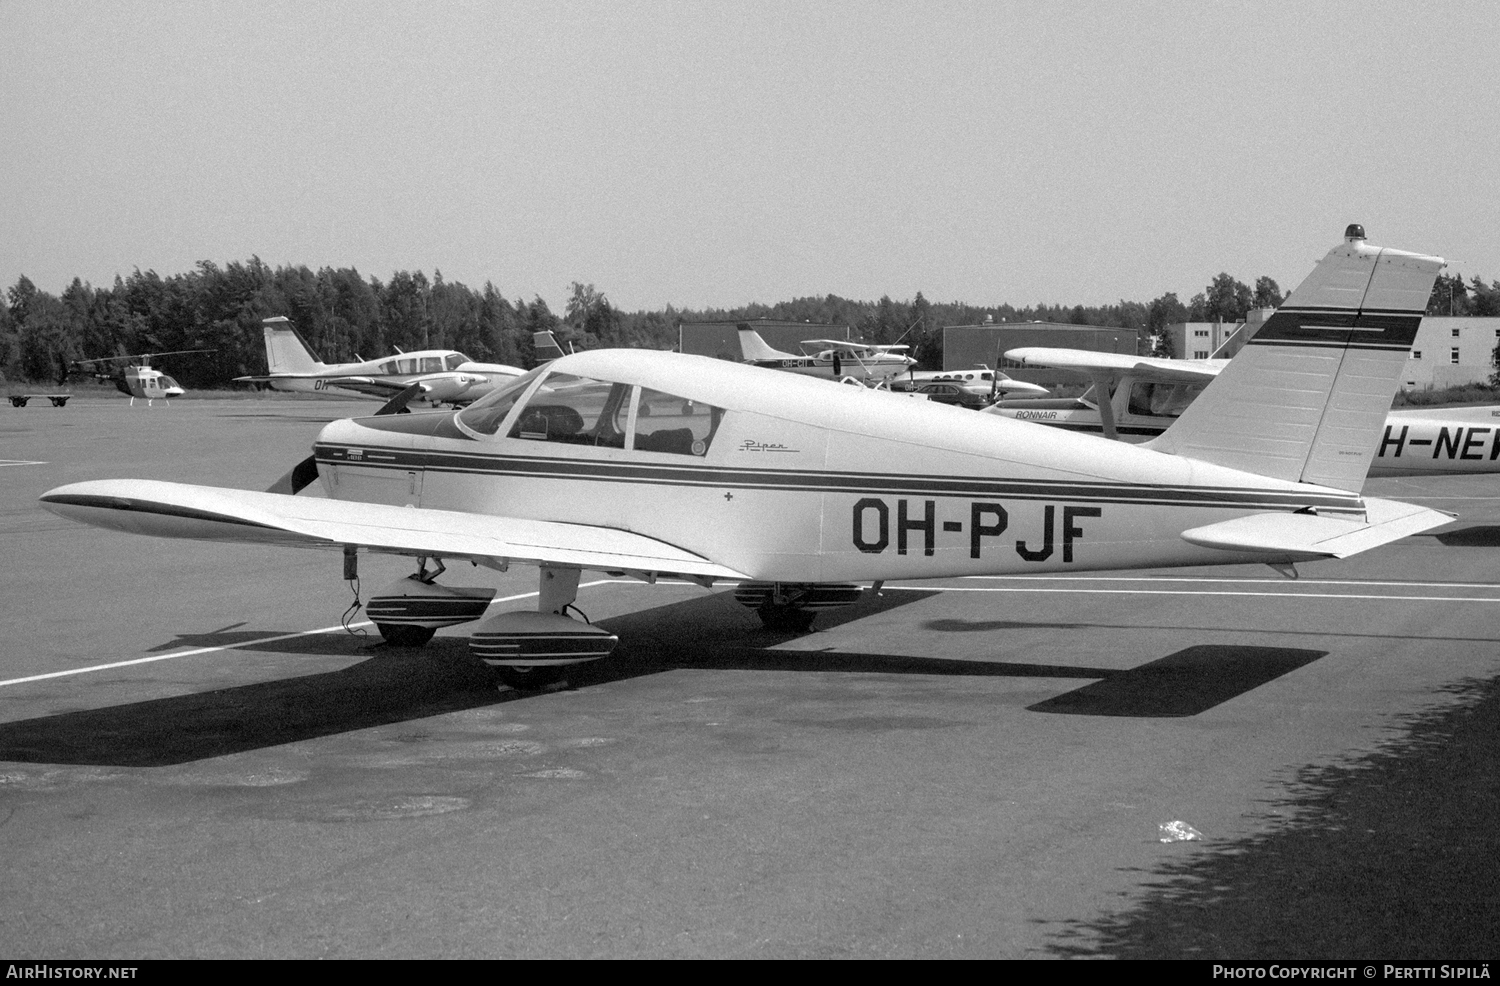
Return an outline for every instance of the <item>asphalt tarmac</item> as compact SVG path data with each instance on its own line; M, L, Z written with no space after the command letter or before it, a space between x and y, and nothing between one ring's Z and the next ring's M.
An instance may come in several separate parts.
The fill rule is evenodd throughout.
M615 656L540 694L503 689L468 655L460 626L419 650L384 647L359 614L339 625L353 597L335 553L150 540L73 525L38 508L37 495L67 481L132 476L262 489L307 453L321 423L376 405L269 400L181 400L151 408L106 397L0 411L0 850L0 958L204 957L1493 958L1500 943L1500 646L1500 479L1483 477L1372 480L1366 491L1457 512L1455 524L1345 561L1302 565L1296 581L1259 566L897 584L799 635L768 633L728 590L585 577L579 608L622 638ZM494 586L518 608L536 588L534 571L452 568L447 583ZM410 571L403 559L362 559L365 595ZM1189 825L1201 838L1162 842L1162 824Z

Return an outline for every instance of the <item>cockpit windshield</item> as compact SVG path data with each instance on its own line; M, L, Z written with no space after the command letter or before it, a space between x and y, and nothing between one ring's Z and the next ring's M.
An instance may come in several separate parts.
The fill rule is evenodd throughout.
M501 435L500 428L510 418L514 418L504 436L510 439L700 457L706 454L725 412L721 408L646 387L554 371L545 366L524 375L458 413L457 424L473 437ZM544 372L546 376L533 389L532 384ZM524 406L516 408L524 396Z
M515 378L459 412L456 419L462 429L474 435L494 435L516 402L545 370L545 365Z

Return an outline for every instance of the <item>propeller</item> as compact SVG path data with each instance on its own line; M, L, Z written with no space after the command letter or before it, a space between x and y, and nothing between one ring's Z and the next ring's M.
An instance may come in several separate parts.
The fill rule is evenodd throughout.
M290 495L295 495L315 481L319 475L315 455L306 457L268 488L266 492ZM422 391L422 385L418 382L411 384L375 412L375 416L407 412L406 405Z

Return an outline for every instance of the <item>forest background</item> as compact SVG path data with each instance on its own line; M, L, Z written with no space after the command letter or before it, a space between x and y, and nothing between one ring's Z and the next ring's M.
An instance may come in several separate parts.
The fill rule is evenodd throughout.
M11 380L62 382L70 361L176 350L213 350L205 356L180 357L162 364L188 388L225 388L234 377L266 372L260 320L279 315L289 317L322 360L332 363L383 357L399 349L452 348L478 361L534 366L533 332L550 329L579 349L610 347L674 349L680 321L766 318L851 327L857 340L879 344L908 343L924 368L942 369L942 327L952 325L1037 321L1127 328L1137 332L1139 352L1165 356L1160 328L1179 321L1240 321L1251 308L1276 307L1284 296L1270 277L1257 278L1252 287L1222 272L1185 304L1170 292L1148 302L1125 301L1098 307L1041 304L1025 307L930 302L919 291L911 301L855 301L832 295L724 309L623 312L591 284L573 282L564 312L554 313L542 298L509 300L489 281L477 290L434 273L398 271L386 283L350 268L271 267L254 257L224 265L202 260L192 271L162 277L153 270L116 278L111 288L97 288L76 278L58 296L37 288L24 274L0 297L0 370ZM1440 274L1426 312L1435 315L1500 315L1500 283Z

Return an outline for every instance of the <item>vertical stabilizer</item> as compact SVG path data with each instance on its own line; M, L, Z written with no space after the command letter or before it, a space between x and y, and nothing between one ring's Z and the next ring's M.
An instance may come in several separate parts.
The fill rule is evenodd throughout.
M737 327L743 361L748 361L770 359L774 360L779 359L800 358L795 354L787 353L775 349L765 342L758 332L746 323L739 323Z
M536 359L540 362L547 362L562 357L564 352L552 331L548 330L533 332L533 343Z
M1441 258L1373 246L1365 240L1363 227L1350 225L1343 243L1333 248L1210 385L1165 433L1148 444L1151 448L1280 479L1359 492L1375 454L1384 422L1437 274L1445 264Z
M325 365L315 356L290 321L284 315L263 320L263 326L268 368L270 374L289 373L297 374L315 372L326 369Z

